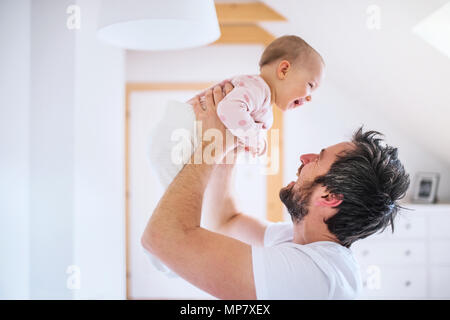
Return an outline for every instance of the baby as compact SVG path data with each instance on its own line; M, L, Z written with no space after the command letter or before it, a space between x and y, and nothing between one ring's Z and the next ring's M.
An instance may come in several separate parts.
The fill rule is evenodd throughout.
M254 154L261 155L265 153L267 145L264 134L272 125L273 121L272 104L274 104L283 111L298 108L306 102L311 100L311 92L317 88L321 81L324 64L320 55L302 39L296 36L283 36L273 41L264 51L259 63L260 69L260 75L243 75L228 79L235 88L217 105L217 112L219 117L230 132Z
M272 103L283 111L297 108L311 100L311 93L320 85L324 67L324 62L320 54L298 36L288 35L276 39L266 47L259 61L260 75L240 75L226 80L218 85L223 86L226 81L230 81L234 87L217 106L217 114L227 129L237 138L240 145L244 145L253 155L261 156L267 151L266 131L270 129L273 123ZM190 100L187 104L171 100L165 107L165 113L162 119L152 132L150 139L150 161L165 190L185 164L190 160L192 154L199 142L195 124L196 117ZM161 271L166 272L168 276L177 276L156 258L150 255L152 263ZM179 142L173 141L183 137L180 133L188 133L181 150ZM204 99L205 91L199 94L200 100Z

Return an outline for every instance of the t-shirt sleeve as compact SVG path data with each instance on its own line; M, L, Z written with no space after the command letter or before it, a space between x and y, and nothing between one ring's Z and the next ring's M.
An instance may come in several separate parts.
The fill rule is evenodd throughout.
M327 299L329 295L329 280L323 272L316 264L312 258L302 251L290 246L286 244L282 244L272 247L262 247L252 246L252 258L254 278L257 299L269 299L276 300L283 299L287 300L316 299Z

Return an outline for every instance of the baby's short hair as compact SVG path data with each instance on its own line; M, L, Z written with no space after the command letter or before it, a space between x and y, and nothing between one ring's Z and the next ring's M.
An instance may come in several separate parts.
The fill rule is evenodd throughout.
M260 59L259 64L260 68L273 62L279 59L283 59L287 60L291 63L300 62L307 59L311 54L317 54L320 58L323 63L323 59L319 53L300 37L293 35L286 35L276 39L269 44L265 49Z

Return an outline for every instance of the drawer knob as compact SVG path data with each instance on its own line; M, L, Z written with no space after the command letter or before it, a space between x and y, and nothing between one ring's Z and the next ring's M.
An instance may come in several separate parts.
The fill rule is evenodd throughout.
M367 256L369 254L369 250L365 249L366 250L363 250L362 254L363 256Z
M405 283L405 286L408 287L411 285L411 281L407 280Z
M409 249L405 251L405 255L408 256L412 255L411 254L411 252Z
M411 230L411 225L412 224L408 223L405 225L405 229L409 230L410 228Z

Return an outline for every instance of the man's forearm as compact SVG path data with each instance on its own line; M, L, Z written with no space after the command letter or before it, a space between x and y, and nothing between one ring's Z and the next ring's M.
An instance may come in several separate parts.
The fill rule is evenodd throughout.
M238 208L234 194L234 186L235 164L221 164L216 166L208 184L203 201L203 222L206 227L216 231L238 213Z
M185 233L200 226L202 204L204 193L210 177L216 164L208 164L203 162L200 164L187 164L180 172L169 186L155 209L146 227L142 240L143 245L149 249L157 241L164 241L162 242L175 241L183 237Z

